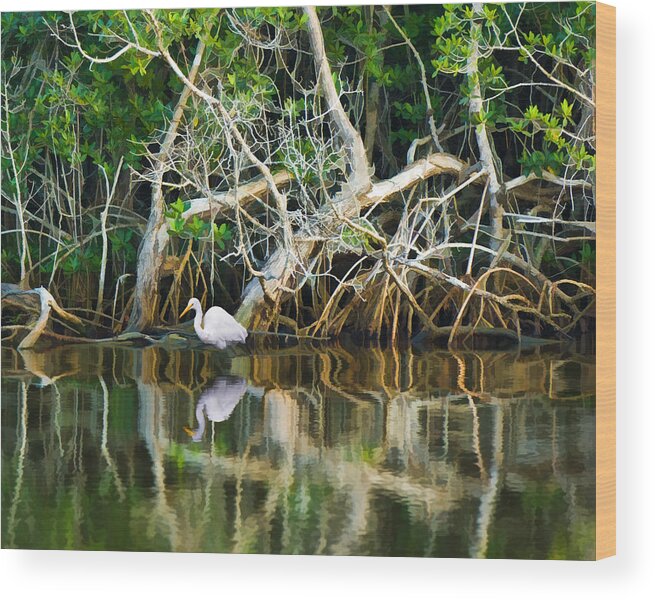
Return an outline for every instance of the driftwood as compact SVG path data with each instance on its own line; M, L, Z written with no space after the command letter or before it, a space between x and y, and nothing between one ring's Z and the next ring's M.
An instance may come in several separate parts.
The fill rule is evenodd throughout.
M24 300L17 300L18 297L29 295L38 297L39 311L39 316L28 334L21 342L18 347L20 349L29 348L34 346L46 328L51 311L53 310L62 318L78 326L83 326L82 320L60 307L53 296L44 287L28 290L12 289L8 287L5 292L5 287L3 284L2 297L3 301L13 302L14 306L22 305L33 311L33 300L28 301Z
M2 301L3 305L31 313L39 313L37 318L31 325L3 326L3 329L14 330L28 330L27 334L18 345L19 351L34 347L43 335L60 343L89 343L128 342L142 340L152 342L157 341L151 337L138 332L127 332L115 337L94 339L82 336L73 336L57 333L47 329L52 310L56 313L58 317L80 330L84 330L85 324L83 320L67 311L60 306L50 292L44 287L27 290L22 290L18 285L9 283L2 283Z
M26 351L35 346L42 336L60 344L119 344L141 342L152 344L169 345L181 342L197 341L190 327L180 326L173 328L157 328L152 336L139 332L128 331L112 337L92 338L81 335L77 336L66 335L52 331L47 328L51 314L53 310L59 317L81 329L85 326L84 321L60 307L54 297L43 287L23 291L17 284L2 283L2 304L25 312L38 314L37 318L31 325L5 325L1 329L13 332L11 338L18 331L27 330L27 334L18 345L19 351ZM259 332L250 332L254 335L263 335L280 339L309 340L319 341L328 339L322 337L289 333Z
M189 208L180 215L187 221L195 216L214 219L222 215L231 215L239 206L246 210L252 203L265 197L268 190L268 182L262 177L258 177L250 181L226 192L216 192L207 197L196 198L189 201ZM282 171L273 175L273 180L278 189L286 187L292 182L292 175L286 171Z

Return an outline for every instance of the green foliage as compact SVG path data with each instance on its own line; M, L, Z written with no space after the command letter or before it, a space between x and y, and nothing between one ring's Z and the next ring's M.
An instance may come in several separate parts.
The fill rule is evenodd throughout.
M579 254L579 260L581 268L592 274L595 273L596 257L596 253L594 248L587 242L583 242L581 250Z
M179 197L177 200L169 204L165 215L169 221L169 235L182 237L185 231L186 225L186 219L182 217L182 215L188 207Z
M101 265L101 256L99 244L91 242L85 247L76 247L71 251L65 253L66 257L59 262L59 267L65 275L71 276L77 274L99 273Z
M171 101L166 89L168 75L160 61L150 66L150 60L130 52L113 62L93 65L92 70L79 51L57 43L49 31L64 23L62 13L2 13L3 42L2 70L10 74L13 67L32 75L22 88L20 109L10 111L9 124L12 131L22 135L17 144L29 148L27 160L37 166L54 152L60 159L90 175L101 164L110 172L122 155L129 166L138 169L143 166L130 141L142 140L154 135L170 116L168 105ZM88 53L98 53L99 45L90 36L109 32L109 28L125 20L121 13L84 12L75 14L75 21ZM30 64L36 50L38 59ZM42 40L35 47L34 39Z
M199 218L198 215L194 215L192 219L185 224L185 228L188 232L194 239L198 239L202 237L208 231L210 227L209 223L206 222Z
M559 175L573 171L594 171L595 163L592 149L584 142L579 142L573 132L582 110L579 98L562 86L558 87L535 71L534 61L545 64L547 69L554 71L570 89L580 86L575 74L586 77L593 67L595 28L594 7L588 3L556 3L545 5L504 5L500 7L485 4L478 13L469 5L445 5L443 14L433 18L433 76L439 80L448 75L460 81L460 104L466 108L475 85L479 85L483 109L472 117L472 125L484 124L493 131L513 133L515 137L512 143L516 158L525 174L534 173L540 175L546 170ZM526 81L542 81L548 86L549 93L526 94ZM477 71L469 73L469 62L475 49L478 60ZM516 59L525 66L524 74L516 66ZM461 117L466 124L470 117L464 110ZM512 31L519 21L518 40ZM513 73L509 76L506 67L511 67ZM517 58L512 58L518 47ZM557 71L554 64L562 65Z
M232 239L232 231L227 223L222 223L220 226L213 222L212 227L212 240L216 243L220 250L224 250L226 247L228 241Z
M17 251L15 247L11 247L7 244L3 242L3 246L0 252L0 260L2 280L5 281L10 281L17 276L15 274L19 272L20 259Z
M183 217L183 213L189 208L190 204L179 199L169 204L165 214L169 223L169 234L174 237L197 240L210 239L217 245L220 250L225 250L228 241L232 239L232 231L230 227L227 223L222 223L220 226L215 223L211 223L202 219L196 214L190 219Z
M355 219L355 221L359 228L352 228L346 225L345 224L342 228L340 237L342 242L354 250L359 251L366 250L367 252L371 252L375 249L371 244L375 240L359 229L360 228L376 233L373 225L364 218Z
M136 250L133 244L134 231L130 229L117 229L116 231L108 234L108 238L111 243L112 252L114 253L117 258L121 258L128 264L133 264L136 259Z
M525 174L532 172L541 176L544 169L556 174L561 174L567 169L593 171L595 167L595 157L589 153L585 145L564 136L564 127L572 121L574 102L570 103L564 98L555 110L560 114L542 113L536 105L531 105L523 112L523 117L508 120L511 131L530 143L524 143L524 148L518 162L523 165ZM534 149L539 145L541 149Z

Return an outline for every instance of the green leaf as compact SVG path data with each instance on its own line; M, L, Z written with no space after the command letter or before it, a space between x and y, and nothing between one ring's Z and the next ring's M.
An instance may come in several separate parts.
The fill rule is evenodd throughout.
M168 218L174 219L180 215L185 211L185 203L179 198L174 202L168 205L169 210L165 212Z

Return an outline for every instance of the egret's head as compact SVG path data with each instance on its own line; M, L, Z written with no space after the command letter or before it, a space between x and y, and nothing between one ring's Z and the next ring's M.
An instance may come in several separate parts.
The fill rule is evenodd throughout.
M198 309L200 305L199 300L196 298L191 298L188 303L186 307L182 312L179 317L180 319L189 311L193 309Z

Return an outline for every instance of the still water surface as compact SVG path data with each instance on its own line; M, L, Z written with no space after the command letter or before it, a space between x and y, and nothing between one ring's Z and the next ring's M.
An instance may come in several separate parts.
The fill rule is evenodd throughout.
M481 352L401 351L335 346L227 350L75 346L41 352L2 350L2 547L208 552L592 559L594 554L595 440L595 358L570 351Z

